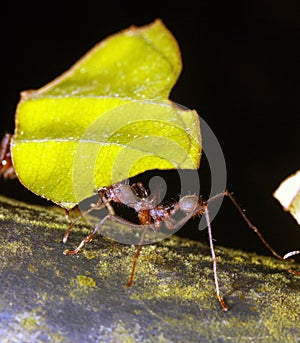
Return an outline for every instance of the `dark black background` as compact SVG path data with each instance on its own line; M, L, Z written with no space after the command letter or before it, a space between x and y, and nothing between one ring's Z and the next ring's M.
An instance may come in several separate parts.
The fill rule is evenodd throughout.
M300 52L300 1L253 0L230 2L198 1L194 3L186 0L178 4L171 1L133 3L124 1L38 2L14 2L1 4L0 20L1 48L1 99L0 103L1 123L1 135L14 130L14 113L21 90L39 88L67 69L92 46L107 36L126 28L133 24L139 26L149 23L156 18L161 18L179 42L183 60L183 71L171 94L171 99L197 111L210 126L219 140L225 156L228 170L228 188L234 192L239 202L274 247L283 253L291 249L300 248L300 230L293 218L282 210L272 194L282 180L299 168L299 151L296 138L299 134L300 88L299 76ZM267 254L230 204L226 201L220 213L213 223L217 244L240 248ZM0 182L1 192L16 198L37 202L41 200L15 182L6 183ZM192 228L186 227L185 234L192 234ZM203 238L200 234L194 238Z

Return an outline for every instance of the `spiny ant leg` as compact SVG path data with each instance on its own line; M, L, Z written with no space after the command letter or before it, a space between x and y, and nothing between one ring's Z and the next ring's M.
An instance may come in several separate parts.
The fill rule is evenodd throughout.
M76 249L72 250L68 250L68 249L63 252L66 255L73 255L78 253L87 243L91 242L93 238L96 234L100 228L104 223L107 219L111 218L112 216L109 214L102 219L95 228L93 232L83 239Z
M68 228L65 232L63 236L63 240L62 238L63 243L66 243L68 239L70 233L72 229L75 225L84 215L83 214L74 219L72 223L70 224Z
M63 243L66 243L68 239L70 233L72 229L78 221L84 217L91 212L95 210L99 210L105 207L107 207L108 203L100 203L100 199L96 204L86 211L81 213L80 216L79 216L73 220L73 221L64 234L63 239Z
M98 223L93 232L84 239L81 242L77 248L73 250L68 250L68 249L63 252L66 255L73 255L78 253L87 243L91 242L93 238L99 230L106 220L110 219L112 220L128 226L128 225L134 228L136 228L140 230L144 227L143 226L136 224L134 224L116 215L109 214L106 216Z
M79 219L83 218L89 212L82 213L78 207L77 205L74 209L75 210L76 210L81 214L73 220L66 231L65 232L62 239L65 244L67 241L71 230ZM65 216L67 221L70 222L70 211L69 209L65 209ZM87 210L90 211L91 211L91 209Z
M223 298L223 297L220 292L219 285L217 270L217 262L215 253L214 249L212 233L211 225L209 215L208 208L206 208L205 212L205 216L207 223L208 233L210 246L213 264L213 268L215 284L216 292L218 299L223 309L223 310L227 311L228 309L228 307Z
M145 227L143 232L142 233L137 249L135 253L132 267L131 274L129 282L124 286L129 287L131 287L133 283L134 276L136 267L140 252L142 248L144 239L146 234L147 233L149 228L147 227Z

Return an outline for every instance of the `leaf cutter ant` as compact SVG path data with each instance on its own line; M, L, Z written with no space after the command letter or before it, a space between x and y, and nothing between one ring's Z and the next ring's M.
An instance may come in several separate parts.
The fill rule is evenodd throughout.
M129 287L133 284L134 275L139 255L142 248L145 236L149 230L158 231L163 224L169 230L175 231L186 223L195 216L204 215L207 223L209 243L212 257L213 269L216 294L220 304L224 311L228 311L228 306L220 292L218 275L217 270L217 260L214 248L208 205L218 198L226 196L230 199L248 225L258 236L261 241L270 251L275 256L280 259L284 259L280 255L276 253L263 237L257 228L252 224L231 194L227 191L216 195L204 202L202 198L195 195L187 195L180 198L179 201L170 205L158 204L156 202L155 195L150 195L141 182L131 185L124 183L119 183L108 187L102 188L98 191L99 197L99 201L79 217L74 220L65 233L62 241L66 242L72 228L81 217L96 209L100 209L106 207L109 213L98 223L93 232L83 239L75 250L65 250L63 254L68 255L77 254L85 245L91 241L102 226L108 220L112 220L126 225L141 231L140 240L134 256L130 278L126 286ZM137 214L139 221L139 225L125 219L115 213L112 203L122 204L134 209ZM174 218L175 213L182 213L182 218L178 220Z
M148 192L141 182L130 185L125 182L102 188L97 191L99 198L98 202L92 206L73 221L63 236L63 242L66 242L71 230L79 219L91 212L97 210L104 208L108 209L108 214L102 218L91 234L84 238L75 250L65 250L63 254L68 255L77 254L87 243L91 242L94 237L102 226L108 220L112 220L123 224L133 228L141 232L139 243L136 252L134 256L130 278L126 286L130 287L133 283L138 258L146 235L149 230L158 231L163 224L167 230L175 231L188 222L191 218L204 215L207 223L209 241L212 258L215 287L218 300L223 309L227 312L228 308L220 292L218 275L217 270L217 261L213 243L212 231L209 214L208 204L221 197L225 196L229 198L232 202L249 227L254 231L262 242L274 256L280 259L287 259L295 255L300 253L300 251L293 251L287 254L283 257L276 253L272 247L267 242L257 228L252 224L231 194L227 190L212 197L206 201L195 195L187 195L180 198L178 202L167 205L161 203L157 204L156 196ZM11 160L10 143L12 135L7 133L2 140L0 144L0 175L7 179L13 179L17 177ZM125 219L115 213L112 203L122 204L132 209L137 213L139 224L136 224ZM182 215L180 219L174 217L178 212ZM300 272L290 271L297 276Z

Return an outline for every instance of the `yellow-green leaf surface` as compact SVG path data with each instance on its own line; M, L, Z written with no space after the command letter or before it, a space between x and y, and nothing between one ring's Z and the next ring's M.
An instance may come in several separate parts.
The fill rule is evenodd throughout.
M171 90L177 80L182 68L179 48L175 39L159 19L152 23L141 28L133 27L109 37L97 45L65 73L39 90L23 92L16 112L16 131L11 145L13 162L20 181L31 191L67 208L71 208L84 199L92 195L94 190L126 179L148 170L159 169L198 169L201 153L201 142L199 120L196 111L186 110L172 103L168 98Z
M290 212L293 217L294 217L300 226L300 171L297 171L296 173L290 176L282 182L278 188L274 193L274 197L279 201L285 210Z

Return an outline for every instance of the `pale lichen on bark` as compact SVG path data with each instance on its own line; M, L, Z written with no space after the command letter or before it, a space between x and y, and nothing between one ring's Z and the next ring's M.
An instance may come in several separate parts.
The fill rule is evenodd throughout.
M224 248L217 246L218 266L221 290L231 310L227 312L222 311L215 295L211 258L208 245L173 236L156 244L143 247L139 261L133 286L128 289L123 287L129 278L135 247L116 243L98 236L83 252L76 256L64 256L61 238L68 225L63 214L50 208L36 207L0 197L0 213L1 299L0 306L1 314L0 331L1 337L12 337L20 341L34 338L38 341L67 342L123 341L128 342L271 342L300 342L300 329L298 324L300 317L300 278L289 273L290 263L267 257ZM88 231L83 222L72 233L67 244L69 248L76 246ZM121 230L119 226L110 223L112 230Z

